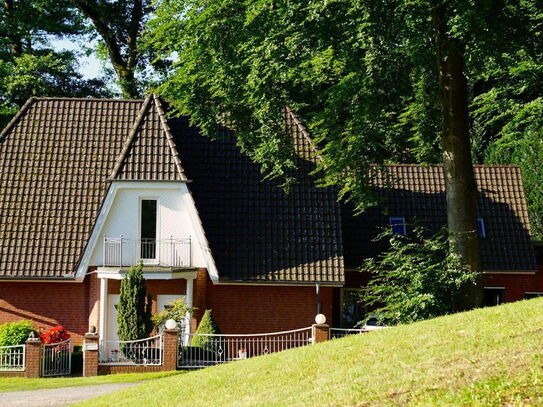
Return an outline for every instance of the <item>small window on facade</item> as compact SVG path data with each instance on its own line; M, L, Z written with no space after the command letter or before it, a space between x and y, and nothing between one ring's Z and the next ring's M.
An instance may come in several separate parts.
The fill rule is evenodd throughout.
M141 202L140 236L141 240L140 255L142 259L155 259L156 257L157 220L157 200L149 199L143 199Z
M543 292L526 292L524 298L526 299L530 299L539 297L543 297Z
M482 218L477 218L477 224L478 236L482 238L485 238L486 236L486 232L485 228L484 219Z
M407 233L405 221L405 217L389 217L389 225L391 226L393 233L398 234L405 236L407 235Z
M504 303L505 295L505 288L501 287L484 287L484 306L494 306L499 305Z

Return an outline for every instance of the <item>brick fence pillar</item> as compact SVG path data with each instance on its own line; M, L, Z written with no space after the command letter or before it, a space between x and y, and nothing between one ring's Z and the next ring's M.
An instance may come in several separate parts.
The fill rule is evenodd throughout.
M164 338L163 347L163 370L168 371L177 370L178 341L179 332L178 329L164 329L163 334L163 340Z
M25 342L26 347L25 352L25 378L36 378L40 377L41 348L41 340L38 338L30 338Z
M323 342L329 340L330 330L330 329L329 325L325 324L313 324L312 327L312 331L313 343L318 343Z
M86 333L84 338L83 353L83 377L98 376L99 347L98 345L99 341L99 336L94 333Z

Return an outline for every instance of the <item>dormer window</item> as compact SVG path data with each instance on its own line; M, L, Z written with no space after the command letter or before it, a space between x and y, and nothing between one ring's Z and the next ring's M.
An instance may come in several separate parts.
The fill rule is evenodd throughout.
M405 217L389 217L389 225L391 226L393 234L397 234L405 236L407 235L406 225L405 221Z
M482 218L477 218L477 226L478 236L481 238L485 238L486 236L486 232L485 228L484 219Z

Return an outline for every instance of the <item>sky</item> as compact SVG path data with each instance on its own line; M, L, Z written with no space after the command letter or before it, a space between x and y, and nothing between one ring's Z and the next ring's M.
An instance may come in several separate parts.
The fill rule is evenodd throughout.
M79 71L81 72L85 79L91 79L95 78L100 75L101 71L101 62L94 55L86 56L82 55L79 59L80 66ZM58 50L65 50L76 51L81 50L81 46L75 42L68 39L51 39L51 43L54 48Z

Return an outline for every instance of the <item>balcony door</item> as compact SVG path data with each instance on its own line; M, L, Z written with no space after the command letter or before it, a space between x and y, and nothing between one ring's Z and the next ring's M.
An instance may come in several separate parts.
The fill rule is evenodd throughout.
M140 218L140 257L145 264L154 264L158 262L157 251L157 225L158 221L157 216L157 200L153 199L141 199Z

